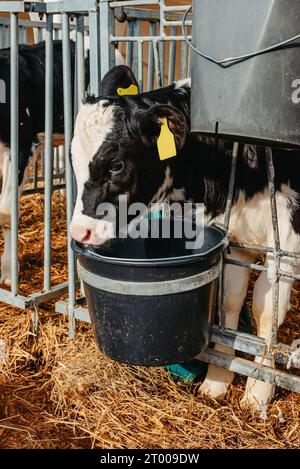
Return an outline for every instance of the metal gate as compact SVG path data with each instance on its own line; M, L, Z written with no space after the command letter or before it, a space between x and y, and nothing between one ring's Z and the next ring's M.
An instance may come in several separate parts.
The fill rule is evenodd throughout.
M75 258L68 238L68 282L51 288L51 241L50 237L51 217L51 201L53 174L52 141L52 68L53 64L52 43L56 29L53 23L53 14L62 14L61 34L63 43L64 120L66 156L69 154L74 118L72 114L70 64L70 29L76 30L76 94L75 112L85 93L84 66L84 50L85 36L89 34L90 60L90 77L89 92L98 96L100 79L114 65L116 44L120 48L128 65L133 68L141 89L146 90L162 86L189 75L190 53L182 29L182 20L190 5L191 1L143 0L112 1L108 0L67 0L54 3L22 2L1 2L1 10L10 13L9 24L3 25L10 30L11 65L11 140L13 197L12 210L12 292L0 288L0 300L21 308L33 308L68 291L68 300L56 301L56 312L67 314L70 336L74 337L76 319L89 322L88 310L83 306L85 300L76 295L77 280ZM17 114L18 92L18 45L19 33L18 26L28 27L18 19L18 14L25 11L38 13L45 18L46 64L46 110L44 179L45 207L44 290L25 298L18 294L18 118ZM262 246L254 249L275 255L277 272L274 299L273 337L270 348L260 337L225 329L225 311L223 306L219 325L212 329L212 341L252 355L272 359L288 368L300 368L300 354L296 349L277 342L276 324L277 318L279 278L286 273L280 271L280 258L285 255L300 259L300 253L287 253L280 249L277 223L272 156L268 151L269 182L275 239L275 248ZM300 377L289 372L272 369L245 359L228 355L208 348L199 358L243 375L253 377L300 393ZM73 176L69 158L65 160L65 176L67 203L67 224L71 219L74 202ZM234 144L232 169L225 220L228 227L238 151L238 144ZM229 263L260 271L267 270L259 264L245 264L237 260L225 259ZM187 17L186 32L189 39L192 25L191 18ZM230 243L233 247L253 249L253 246ZM28 26L39 28L38 24L28 22ZM7 32L0 32L0 40ZM289 275L300 280L300 275ZM155 6L156 10L146 8Z

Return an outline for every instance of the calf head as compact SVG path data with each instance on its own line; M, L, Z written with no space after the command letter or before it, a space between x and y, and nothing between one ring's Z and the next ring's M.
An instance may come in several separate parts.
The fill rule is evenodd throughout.
M156 90L160 99L156 100L156 91L134 96L117 96L116 90L121 87L126 89L131 84L137 83L129 67L121 66L113 68L105 78L105 88L107 96L96 98L89 98L81 108L77 117L71 150L73 167L77 183L77 199L70 229L73 238L81 243L99 245L113 237L112 227L110 223L103 220L103 214L98 212L101 204L111 203L118 211L120 196L126 196L128 203L141 202L147 205L155 199L155 195L163 190L166 177L170 176L168 172L168 160L162 161L158 157L157 140L161 132L162 118L166 117L170 128L174 135L178 153L186 141L188 129L185 116L178 109L162 102L160 90Z

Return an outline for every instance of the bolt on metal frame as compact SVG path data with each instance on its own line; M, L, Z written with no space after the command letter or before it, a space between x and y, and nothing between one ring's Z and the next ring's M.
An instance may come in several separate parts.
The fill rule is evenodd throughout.
M172 82L175 76L177 52L180 44L180 79L189 76L189 49L181 32L183 14L189 9L190 5L177 5L175 0L172 6L166 5L165 0L132 0L122 1L100 0L66 0L49 4L29 2L1 2L1 10L10 12L10 28L12 84L12 110L11 115L13 171L12 175L15 191L12 207L12 228L14 232L12 262L13 267L12 292L0 289L0 300L22 308L30 308L55 297L68 290L68 300L56 302L56 312L68 315L70 336L74 338L76 318L90 323L88 312L83 305L83 298L76 298L76 279L75 257L70 247L70 235L68 235L68 283L51 288L49 267L51 263L49 228L51 221L50 187L53 180L48 176L51 169L50 156L52 123L51 106L51 92L47 92L46 148L47 158L45 165L45 223L47 235L45 246L48 252L45 256L44 291L27 298L18 296L17 245L18 212L17 178L18 155L17 114L18 68L17 56L18 50L18 13L24 11L32 11L46 15L46 29L47 84L51 87L51 79L53 27L51 15L59 13L63 15L62 28L64 75L65 140L66 154L68 155L70 147L73 123L70 81L70 16L76 16L76 58L77 108L84 95L84 36L83 19L85 15L89 18L90 62L90 93L98 95L100 79L114 64L114 44L123 42L126 46L126 62L135 71L141 89L150 90L155 86L159 87ZM300 258L300 253L293 253L281 250L280 245L274 182L274 169L271 149L267 149L268 178L274 237L274 246L255 246L239 243L230 243L233 248L250 249L273 255L276 268L276 280L273 290L274 307L272 339L270 344L266 344L264 340L256 336L226 329L225 324L225 308L221 307L220 325L212 328L212 342L230 346L238 351L271 359L287 367L300 368L300 357L292 347L277 342L279 279L283 276L300 280L300 276L280 270L280 261L282 257ZM300 377L284 371L280 371L208 348L199 358L203 360L246 376L250 376L282 387L289 390L300 392ZM233 151L232 167L226 207L225 224L228 229L233 196L239 144L235 143ZM74 202L73 176L70 161L66 157L67 222L70 223ZM127 34L115 35L115 17L122 7L127 16ZM259 271L267 271L266 267L252 263L246 263L229 258L224 255L224 264L231 264ZM168 78L165 80L165 69L166 47L169 43L169 61ZM147 61L147 77L144 77L143 60L146 56L144 44L148 44ZM149 35L141 35L141 25L148 24ZM146 7L157 5L159 10L143 10L134 7ZM186 24L191 35L192 21L188 18Z

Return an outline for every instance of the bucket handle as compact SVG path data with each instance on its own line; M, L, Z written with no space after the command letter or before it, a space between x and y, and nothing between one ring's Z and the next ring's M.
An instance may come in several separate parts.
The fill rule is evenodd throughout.
M186 25L187 16L192 11L192 5L185 13L182 23L182 29L185 40L189 47L202 57L216 64L224 67L228 67L235 64L263 54L269 52L273 51L283 46L300 39L300 34L281 42L263 49L257 51L242 55L234 57L228 57L220 60L213 57L196 48L189 39L187 34Z

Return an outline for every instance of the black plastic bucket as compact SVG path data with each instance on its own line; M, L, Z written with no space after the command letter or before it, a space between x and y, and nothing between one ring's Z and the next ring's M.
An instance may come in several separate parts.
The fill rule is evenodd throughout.
M219 65L193 52L192 73L192 131L208 134L218 133L222 136L242 140L254 140L266 144L292 146L300 144L299 124L300 120L300 41L298 39L269 52L251 57L234 60ZM294 37L300 34L300 2L293 0L193 0L193 44L197 49L213 58L219 60L252 54Z
M98 250L72 242L72 247L78 255L81 275L84 285L87 303L97 343L100 349L112 359L129 364L159 366L184 362L193 358L207 346L209 339L209 330L214 318L218 282L221 266L221 253L227 245L227 239L224 231L215 225L204 229L204 243L202 247L192 250L186 248L186 238L131 239L116 239L110 245Z

